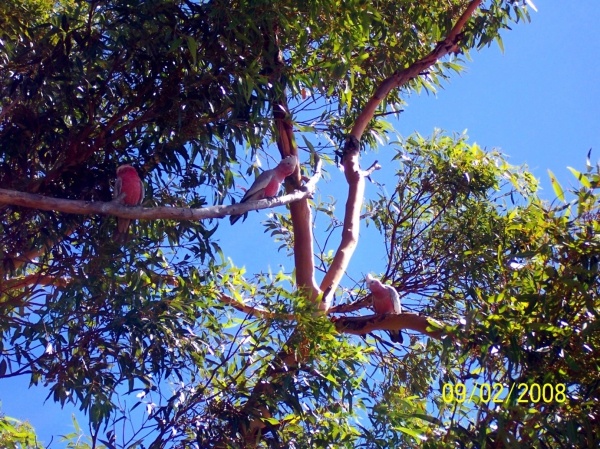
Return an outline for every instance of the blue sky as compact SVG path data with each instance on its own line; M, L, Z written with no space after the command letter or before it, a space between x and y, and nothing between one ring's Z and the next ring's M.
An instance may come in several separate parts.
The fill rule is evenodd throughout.
M593 148L592 163L600 159L600 71L598 43L600 39L600 1L584 0L565 2L534 0L539 12L532 12L531 24L515 26L503 35L505 54L494 44L479 53L473 51L466 73L456 77L434 96L424 94L407 98L409 104L394 126L404 137L416 131L429 136L436 127L449 132L463 132L466 128L470 143L476 142L483 148L497 148L510 156L510 162L515 165L526 163L541 183L541 197L551 199L555 198L546 169L551 169L565 188L577 181L565 168L571 166L581 171L585 169L585 158L589 149ZM61 408L50 400L44 403L48 390L43 387L29 387L26 377L0 380L0 399L3 411L6 415L31 422L42 441L48 444L54 434L53 448L64 447L64 443L58 443L58 435L73 432L71 415L76 409L72 407ZM265 212L251 213L246 222L232 229L224 222L217 234L225 254L232 257L236 264L246 266L250 272L271 269L276 272L282 263L288 271L293 263L277 251L277 246L256 225L265 218ZM349 270L352 275L358 276L370 270L376 272L383 268L383 245L372 228L363 229L355 258ZM364 168L377 158L383 165L393 156L382 147L377 155L369 154L363 157ZM332 171L332 183L319 183L323 196L338 191L334 186L342 176ZM390 170L375 173L378 182L391 184ZM260 258L248 258L248 254L256 254L257 244L263 249ZM375 194L375 185L367 185L368 195ZM85 418L80 418L80 423L85 429ZM337 207L343 207L343 197ZM247 235L253 229L251 240Z

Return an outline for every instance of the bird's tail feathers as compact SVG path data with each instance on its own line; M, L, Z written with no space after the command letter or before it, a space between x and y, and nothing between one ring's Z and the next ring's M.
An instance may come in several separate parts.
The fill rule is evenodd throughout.
M229 220L231 225L234 225L240 218L244 217L244 221L247 216L247 213L243 214L237 215L230 215Z
M393 342L402 344L403 342L403 336L401 332L402 331L389 331L390 339Z

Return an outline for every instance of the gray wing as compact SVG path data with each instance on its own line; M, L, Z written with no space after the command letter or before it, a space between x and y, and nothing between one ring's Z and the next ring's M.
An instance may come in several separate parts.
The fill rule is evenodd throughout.
M115 198L119 196L121 192L122 186L122 179L119 177L117 177L114 188L114 191L113 198Z
M262 189L265 189L269 183L272 177L272 170L266 170L257 177L254 182L249 189L248 189L240 202L244 202L249 200L257 193Z
M402 313L401 310L401 304L399 295L395 288L389 285L384 286L389 293L390 293L390 297L393 304L393 308L395 313L398 314Z

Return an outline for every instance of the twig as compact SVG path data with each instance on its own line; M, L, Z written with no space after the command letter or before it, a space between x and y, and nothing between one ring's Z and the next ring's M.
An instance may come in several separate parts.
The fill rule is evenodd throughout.
M364 308L369 307L372 302L372 295L370 294L354 302L345 304L341 304L330 308L327 312L328 314L339 313L346 313L358 310Z
M371 175L373 171L379 170L382 168L376 159L376 161L367 169L362 171L362 175L366 177L367 177Z
M242 302L236 300L230 296L223 294L218 294L218 300L223 303L231 306L237 310L252 316L267 319L283 319L292 320L296 319L294 315L290 314L277 314L256 306L250 306Z

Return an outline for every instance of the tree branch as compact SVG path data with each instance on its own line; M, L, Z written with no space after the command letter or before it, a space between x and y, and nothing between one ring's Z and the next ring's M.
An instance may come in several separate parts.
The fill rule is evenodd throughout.
M296 282L298 289L304 290L307 296L314 300L318 297L320 291L316 282L313 254L312 211L306 199L290 204L290 210L294 236L294 260L296 272ZM293 132L287 106L287 101L284 97L274 103L274 114L278 147L282 156L297 155L297 147L293 138ZM301 177L299 167L297 167L295 172L289 177L285 184L286 192L291 192L301 183Z
M14 278L6 280L0 291L0 293L7 293L9 289L18 289L30 285L39 286L59 286L63 287L69 284L69 278L59 277L39 273L27 275L22 277Z
M443 329L444 325L432 318L411 313L403 313L399 314L379 314L356 317L342 317L333 320L337 331L357 335L364 335L376 330L400 330L407 329L416 331L434 338L439 339L444 335Z
M370 294L354 302L347 304L341 304L330 308L327 311L328 314L339 313L346 313L358 310L364 308L369 307L372 303L372 295Z
M468 20L474 12L481 2L481 0L473 0L465 10L445 39L438 44L435 49L423 58L415 62L405 69L396 72L381 83L358 117L351 132L359 141L367 125L374 115L376 109L393 88L399 87L417 76L440 59L448 54L458 50L459 35Z
M314 174L306 185L295 191L279 197L241 203L226 206L220 205L196 209L173 207L157 207L153 208L124 206L114 201L110 202L97 202L62 199L4 189L0 189L0 201L9 204L43 210L86 215L94 214L101 215L114 215L118 217L134 219L167 219L184 221L189 220L201 220L213 218L222 218L227 215L242 214L251 210L260 210L294 203L312 197L316 188L316 184L321 174L321 161L318 160Z
M326 292L319 307L322 310L327 311L331 304L333 296L349 264L358 242L360 225L360 215L364 194L365 184L364 175L360 168L359 161L359 154L360 144L354 136L349 136L344 147L343 156L344 173L348 184L348 197L346 203L342 238L331 265L320 285L321 290Z
M296 284L299 290L303 290L308 297L316 300L320 292L315 277L313 253L312 212L307 199L290 204L291 219L294 233L294 259L296 274ZM293 127L286 96L286 89L277 89L273 87L271 91L274 122L275 139L282 158L292 155L298 157L298 149L294 138ZM269 72L269 78L273 85L283 85L281 78L285 65L280 47L279 34L279 24L275 23L272 30L263 30L263 46L265 57L265 64ZM301 184L300 166L286 179L285 188L288 193L298 188Z
M8 294L10 290L23 288L31 285L36 286L53 286L66 287L72 280L66 277L59 277L38 273L6 280L0 288L0 294ZM222 293L217 293L217 299L224 304L228 305L239 311L255 317L266 319L281 319L294 320L296 316L289 314L277 314L257 306L250 306L231 297ZM166 280L169 285L178 286L177 278L171 277ZM1 304L6 305L6 303Z
M277 314L256 306L250 306L242 302L238 301L230 296L223 294L218 294L218 300L223 303L229 305L239 311L255 317L266 319L281 319L294 320L295 318L292 314Z
M431 318L411 313L392 315L371 315L356 317L335 317L330 319L335 325L337 331L357 335L363 335L376 330L395 330L410 329L437 339L441 338L443 331L439 329L443 324ZM22 288L30 285L41 286L57 286L66 287L72 279L39 274L33 274L22 277L7 280L0 293L7 294L10 289ZM277 314L257 306L250 306L222 293L217 293L217 299L221 302L234 308L239 311L258 318L269 319L275 319L296 320L295 316L291 314ZM329 309L328 313L338 313L354 311L368 306L371 302L371 295L368 295L360 300L350 304L341 305ZM177 285L177 279L173 278L167 282L172 285ZM427 330L428 326L435 328Z
M378 161L376 160L370 167L362 172L362 175L366 177L370 176L374 171L379 170L382 168Z

